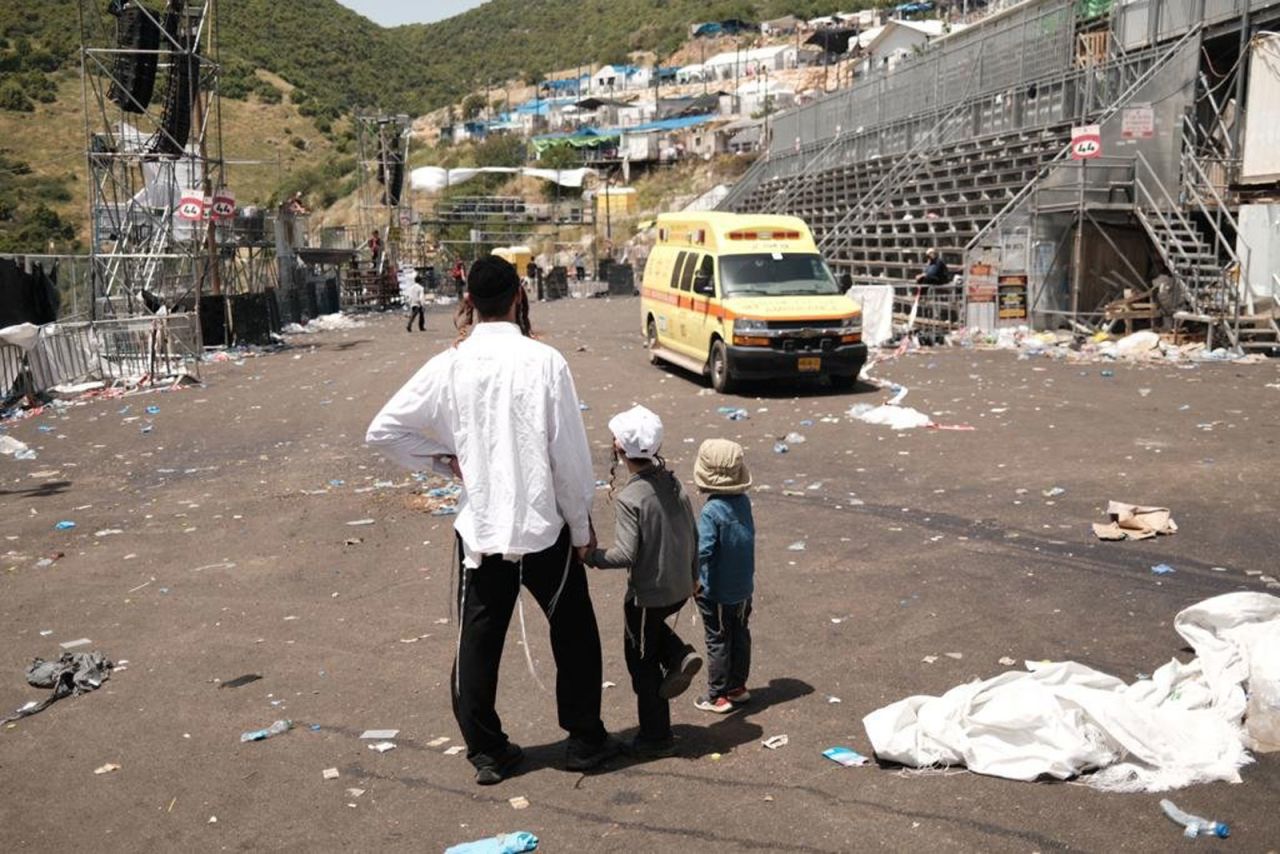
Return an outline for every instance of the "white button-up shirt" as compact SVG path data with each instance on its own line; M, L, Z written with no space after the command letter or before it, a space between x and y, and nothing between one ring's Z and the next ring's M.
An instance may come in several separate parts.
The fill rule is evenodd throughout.
M440 469L433 458L439 455L455 455L463 476L463 494L455 524L470 566L482 555L498 554L510 557L541 551L553 545L567 522L574 546L588 545L590 533L589 512L594 493L594 477L586 434L572 377L564 357L552 347L523 336L515 324L504 322L478 322L466 340L429 360L377 414L367 430L366 442L410 470Z

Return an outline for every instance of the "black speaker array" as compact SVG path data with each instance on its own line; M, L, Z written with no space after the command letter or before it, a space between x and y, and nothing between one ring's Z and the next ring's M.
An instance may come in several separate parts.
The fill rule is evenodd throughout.
M108 94L109 99L126 112L143 113L153 97L159 55L160 29L152 16L141 7L131 4L121 9L113 7L111 11L117 15L117 44L120 49L128 51L148 51L148 53L121 53L116 55L112 82Z
M393 143L382 139L380 146L377 174L377 181L384 185L383 198L384 203L390 207L398 207L403 187L405 165L399 151L392 148Z
M199 58L191 49L191 34L183 22L185 0L170 0L166 13L165 30L172 40L169 53L170 67L161 121L162 131L156 135L152 150L160 156L177 157L183 154L191 131L192 110L199 84Z

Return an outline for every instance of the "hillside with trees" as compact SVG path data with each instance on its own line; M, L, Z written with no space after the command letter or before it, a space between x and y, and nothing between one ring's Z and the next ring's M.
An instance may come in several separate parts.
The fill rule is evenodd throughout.
M787 14L810 16L867 5L857 0L622 0L491 0L461 15L431 24L383 28L333 0L220 0L218 24L224 123L232 128L224 140L227 156L275 159L277 168L259 170L240 188L242 201L270 202L295 189L316 193L322 205L344 194L353 184L354 142L348 117L357 110L380 110L418 115L481 96L487 82L535 81L551 72L580 65L625 62L632 51L651 51L661 63L685 42L692 22L733 18L760 20ZM51 243L73 249L84 220L84 130L79 86L80 6L78 0L0 6L0 251L45 251ZM96 43L110 45L113 32L93 33ZM163 0L144 0L159 12ZM104 9L108 0L93 0Z

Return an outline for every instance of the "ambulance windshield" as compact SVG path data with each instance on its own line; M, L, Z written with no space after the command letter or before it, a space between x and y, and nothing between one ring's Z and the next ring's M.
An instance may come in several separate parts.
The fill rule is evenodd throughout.
M759 253L758 254L728 255L720 257L720 272L721 286L724 296L766 296L839 295L840 289L819 253Z

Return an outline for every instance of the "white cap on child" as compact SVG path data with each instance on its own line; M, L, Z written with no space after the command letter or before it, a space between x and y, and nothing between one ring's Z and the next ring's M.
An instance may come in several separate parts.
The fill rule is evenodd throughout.
M643 459L654 460L661 446L663 438L663 426L659 416L643 406L636 406L631 409L614 416L608 424L610 430L625 456L632 459Z

